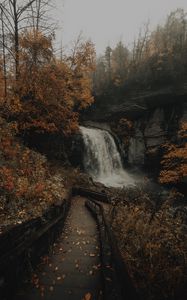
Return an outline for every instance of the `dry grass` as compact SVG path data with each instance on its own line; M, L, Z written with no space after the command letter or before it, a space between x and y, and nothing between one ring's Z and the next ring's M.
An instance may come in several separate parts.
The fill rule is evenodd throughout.
M163 299L176 299L181 300L187 298L183 295L187 279L187 227L179 214L175 216L174 209L171 205L176 195L169 195L167 199L162 204L159 209L155 210L147 203L151 203L149 197L151 196L139 189L139 197L133 202L128 201L128 194L126 191L126 201L121 200L116 203L111 212L111 220L118 242L122 255L127 265L130 274L136 286L140 291L144 299L154 300ZM138 195L138 189L134 194Z

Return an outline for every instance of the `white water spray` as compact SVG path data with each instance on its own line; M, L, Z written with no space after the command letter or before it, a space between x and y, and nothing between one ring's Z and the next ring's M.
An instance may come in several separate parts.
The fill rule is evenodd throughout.
M120 187L130 185L134 185L134 181L132 177L123 169L121 158L119 153L115 142L113 137L108 131L94 128L88 128L81 126L80 130L82 134L85 145L86 151L84 158L84 166L87 173L92 176L93 180L100 182L107 186Z

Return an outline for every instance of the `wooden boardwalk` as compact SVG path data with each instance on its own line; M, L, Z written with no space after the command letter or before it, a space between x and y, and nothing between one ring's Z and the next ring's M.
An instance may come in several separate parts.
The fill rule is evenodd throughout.
M52 253L48 256L44 257L33 274L32 275L32 280L25 283L15 296L15 300L84 300L99 300L103 299L100 255L99 240L97 226L95 221L85 206L85 198L77 196L72 199L72 204L67 218L65 224L63 232L52 248Z

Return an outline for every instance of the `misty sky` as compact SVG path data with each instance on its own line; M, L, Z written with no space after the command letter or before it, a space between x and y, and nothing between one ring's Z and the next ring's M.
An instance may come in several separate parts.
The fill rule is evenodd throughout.
M151 25L150 28L153 29L158 23L162 23L167 15L173 10L177 8L184 8L187 12L187 0L54 0L57 8L54 13L54 17L58 21L60 29L57 32L57 40L63 42L63 46L69 45L79 34L82 30L84 38L90 38L95 43L97 52L98 54L102 53L107 45L113 46L121 39L126 45L131 46L134 39L138 34L140 27L149 20Z

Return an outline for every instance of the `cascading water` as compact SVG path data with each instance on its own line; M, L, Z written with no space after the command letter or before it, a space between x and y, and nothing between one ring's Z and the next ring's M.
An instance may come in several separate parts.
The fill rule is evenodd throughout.
M81 133L82 133L86 151L84 158L84 166L87 173L90 174L95 181L99 181L107 186L120 187L127 185L134 185L134 181L129 175L123 168L121 158L119 153L115 142L113 137L108 131L94 128L89 128L81 126L80 129Z

